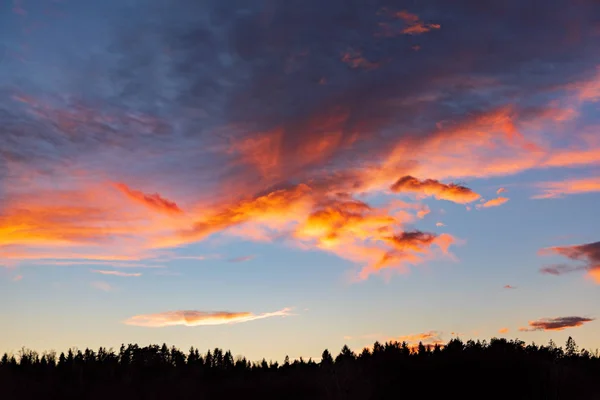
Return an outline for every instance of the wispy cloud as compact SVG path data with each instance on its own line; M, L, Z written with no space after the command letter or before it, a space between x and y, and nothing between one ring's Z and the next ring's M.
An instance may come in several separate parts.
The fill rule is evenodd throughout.
M499 329L498 333L502 334L506 334L509 333L509 328L502 328L500 329Z
M589 318L573 316L566 317L544 318L537 320L529 321L528 327L522 327L518 330L524 332L533 331L558 331L563 330L568 328L579 327L589 322L594 321L594 318Z
M23 279L23 275L17 275L15 276L11 279L15 282L21 281Z
M407 26L402 30L402 33L410 35L417 35L441 28L440 24L429 23L425 23L419 19L419 17L415 14L413 14L405 10L403 10L398 12L394 13L394 17L398 18L403 20Z
M242 256L229 259L227 260L230 262L235 263L244 262L252 260L252 259L256 257L253 255L245 255L247 256Z
M363 57L360 52L354 50L350 50L343 54L341 60L352 68L359 68L368 70L377 68L379 67L378 63L372 62Z
M498 197L493 199L492 199L485 202L476 206L478 208L486 208L497 207L502 205L509 201L509 199L505 197Z
M102 261L78 261L56 260L37 260L33 263L36 265L63 266L93 266L99 266L119 268L140 268L144 269L149 268L149 269L164 268L164 266L160 265L151 264L129 263L120 262Z
M183 212L176 203L166 199L156 193L151 194L147 194L137 190L133 190L123 183L118 183L114 186L132 200L152 209L161 212L165 212L171 214L180 214Z
M474 192L470 189L464 186L451 183L445 184L433 179L428 179L421 181L414 177L410 176L404 176L396 181L390 188L394 193L407 192L413 192L425 196L433 196L438 199L451 201L463 204L473 202L480 198L480 195Z
M540 269L541 273L556 275L578 271L587 271L589 277L600 285L600 242L594 242L585 244L546 248L539 251L540 255L560 255L575 261L579 261L579 264L561 264L546 266Z
M502 287L505 289L515 289L517 288L511 285L506 285Z
M104 275L109 275L123 277L138 277L142 276L142 273L129 273L121 271L109 270L91 270L92 274L93 273Z
M200 326L215 325L234 324L267 318L276 317L283 317L292 315L289 307L278 311L258 314L247 312L232 312L224 311L208 312L192 310L172 311L154 314L136 315L124 321L125 324L146 327L162 327L179 325L190 326Z
M550 182L544 182L534 185L542 192L531 197L537 199L560 198L569 195L600 192L600 178L596 177L591 178L587 178L566 180Z
M424 344L442 344L443 342L441 338L441 332L435 331L429 331L427 332L400 336L395 339L399 342L406 342L413 345L421 342Z

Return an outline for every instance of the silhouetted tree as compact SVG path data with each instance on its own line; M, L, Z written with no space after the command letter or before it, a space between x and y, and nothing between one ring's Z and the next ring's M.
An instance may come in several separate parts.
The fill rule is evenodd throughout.
M207 398L279 398L276 393L286 393L285 397L299 399L373 399L393 397L440 398L444 397L481 398L479 387L493 388L485 397L493 399L595 399L600 397L596 381L600 371L599 353L580 349L570 336L564 350L550 341L547 346L528 345L517 339L492 338L489 342L453 339L445 345L436 344L431 347L422 343L414 347L405 342L389 341L383 344L375 342L372 352L365 347L358 357L346 344L334 360L328 349L323 351L320 367L310 358L307 363L302 357L291 362L287 356L281 366L275 361L250 362L242 356L233 357L231 351L215 348L202 355L194 346L186 353L165 344L142 347L134 344L122 345L117 353L101 347L97 350L72 348L57 358L55 352L38 353L23 347L15 357L7 353L0 357L0 398L64 399L152 398L202 399ZM412 388L420 388L419 396L413 396Z

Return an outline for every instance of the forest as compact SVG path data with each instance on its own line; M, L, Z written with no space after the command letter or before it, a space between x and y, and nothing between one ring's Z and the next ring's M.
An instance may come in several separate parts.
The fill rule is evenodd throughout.
M563 348L551 341L546 345L527 344L523 341L498 338L481 341L453 339L446 344L412 346L405 342L376 343L356 354L347 345L336 355L325 349L320 360L295 359L291 362L287 356L282 364L265 360L251 361L218 348L202 352L193 347L186 352L165 344L141 347L135 344L123 345L117 351L100 347L97 351L71 349L59 355L53 351L40 353L23 348L16 354L4 354L0 361L0 399L240 399L406 399L410 398L429 399L451 398L470 399L581 399L585 400L600 399L600 354L596 351L581 350L570 336Z

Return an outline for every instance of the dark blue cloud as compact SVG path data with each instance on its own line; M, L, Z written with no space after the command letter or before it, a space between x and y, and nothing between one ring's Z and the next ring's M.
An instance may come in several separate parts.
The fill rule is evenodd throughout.
M600 2L557 0L541 2L460 0L456 1L288 0L244 1L240 0L178 1L157 0L120 2L65 2L59 6L64 18L42 13L42 1L29 2L27 17L6 13L0 19L6 39L0 45L6 49L0 80L2 93L26 93L55 111L43 115L31 113L31 106L4 96L0 106L3 136L2 159L50 165L68 160L105 163L121 174L186 174L185 179L205 180L209 165L224 165L230 154L222 150L235 141L279 127L282 132L281 146L286 177L303 177L322 167L346 166L375 160L401 136L423 137L430 134L439 120L459 120L509 103L529 114L547 102L551 89L591 75L600 61ZM305 164L295 151L323 134L323 125L331 120L342 135L339 146L327 159ZM414 35L401 33L408 23L394 13L403 10L413 14L424 24L438 24L440 28ZM25 36L21 31L37 19L47 26ZM28 44L27 62L19 61L13 54L22 44ZM239 164L218 171L221 177L236 175ZM342 61L345 53L364 60L361 64ZM136 154L137 165L126 164L126 153Z

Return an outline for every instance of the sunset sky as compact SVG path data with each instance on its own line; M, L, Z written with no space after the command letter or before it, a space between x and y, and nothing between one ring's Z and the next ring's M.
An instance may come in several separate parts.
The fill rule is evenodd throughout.
M182 348L226 348L251 359L318 358L325 347L336 353L345 344L358 351L375 341L444 342L457 336L463 339L515 338L540 344L552 339L562 345L570 334L582 348L600 349L600 216L600 3L594 0L504 1L458 0L400 1L378 0L0 0L0 353L26 347L40 350L165 343Z

